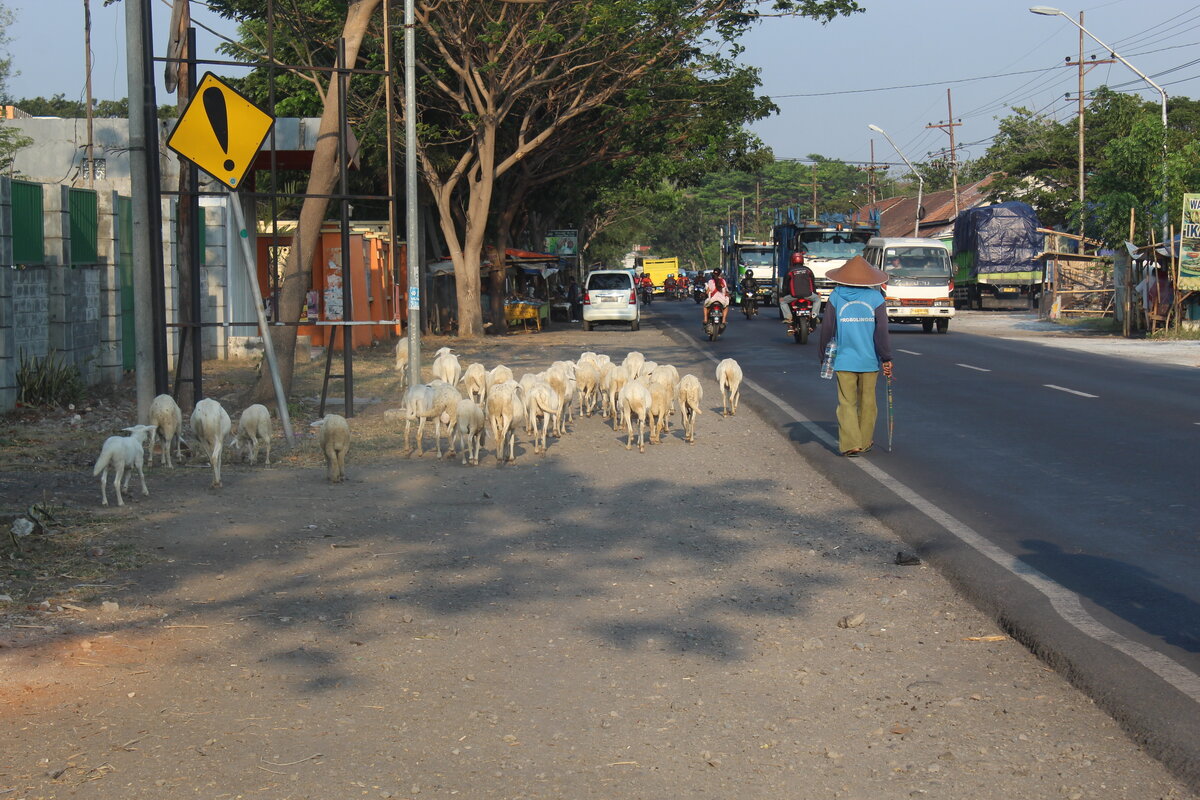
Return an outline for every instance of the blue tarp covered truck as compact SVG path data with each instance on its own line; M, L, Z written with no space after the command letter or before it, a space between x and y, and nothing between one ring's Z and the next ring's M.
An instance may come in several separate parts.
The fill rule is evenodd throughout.
M956 218L952 254L955 265L953 297L957 308L1032 308L1036 306L1043 279L1043 264L1036 259L1043 247L1043 236L1038 232L1039 222L1033 207L1021 202L1012 201L963 210Z

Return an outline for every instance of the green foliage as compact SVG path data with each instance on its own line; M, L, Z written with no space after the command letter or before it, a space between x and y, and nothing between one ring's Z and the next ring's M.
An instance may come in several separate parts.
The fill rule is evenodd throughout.
M43 359L28 357L22 350L16 375L19 393L18 401L24 405L37 406L51 405L63 407L82 399L85 387L81 374L76 366L67 364L58 351L52 351Z
M82 100L69 100L61 92L49 98L42 97L24 98L13 101L14 105L33 116L42 116L68 118L86 118L86 106ZM93 118L114 118L123 119L128 117L128 103L126 97L119 100L98 100L93 103ZM169 118L175 116L176 108L172 105L159 107L158 114L159 118Z

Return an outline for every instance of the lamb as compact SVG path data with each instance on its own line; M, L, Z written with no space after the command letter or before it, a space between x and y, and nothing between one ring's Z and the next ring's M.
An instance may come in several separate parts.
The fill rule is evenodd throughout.
M673 365L665 364L657 366L649 376L649 380L652 385L657 382L667 386L670 391L671 408L666 418L666 430L670 431L670 418L674 411L678 390L679 378L678 371Z
M484 366L477 362L469 365L464 372L461 380L469 398L481 404L485 401L488 381L488 375Z
M571 408L575 388L573 374L574 365L569 365L569 362L556 362L545 374L545 380L555 391L560 401L560 413L556 415L555 434L561 437L565 432L565 422L573 420ZM564 364L568 364L572 369L568 370Z
M456 388L440 381L436 381L429 384L419 384L410 388L405 395L404 403L405 417L404 444L407 452L411 453L414 448L419 456L423 456L423 432L426 421L435 420L435 437L439 458L441 457L440 436L440 429L443 413L452 423L451 412L456 414L458 401L462 399ZM419 420L413 449L408 447L409 433L414 420ZM449 409L448 405L453 405L454 409Z
M230 434L231 422L228 414L218 401L206 397L197 403L191 415L190 423L194 436L198 441L203 452L208 456L213 472L212 488L222 488L220 470L222 449Z
M511 369L504 365L499 365L489 371L487 379L487 387L489 391L492 386L509 381L513 381L514 377Z
M153 399L149 411L149 423L157 428L151 432L149 449L151 465L157 437L160 433L164 441L160 464L173 468L170 450L174 438L176 449L176 457L182 461L181 447L182 437L182 413L174 398L168 394L160 394Z
M406 338L402 338L396 341L395 350L394 368L396 372L401 374L402 377L406 374L409 362L409 340Z
M602 369L607 364L612 363L610 355L604 354L597 354L596 359L597 365Z
M727 358L719 362L716 368L716 378L722 392L723 410L723 416L730 416L735 415L740 393L740 387L743 377L742 369L736 360L732 358Z
M637 374L637 377L642 378L649 378L650 374L659 366L656 362L648 360L643 362Z
M457 421L458 404L464 398L455 386L434 379L430 384L434 391L434 405L437 412L435 419L435 441L438 459L442 457L441 443L442 427L445 426L445 433L447 441L447 455L452 457L455 453L453 434Z
M640 372L641 367L645 360L644 355L638 351L630 351L622 362L622 366L625 366L631 378L636 377Z
M654 382L649 385L651 400L649 411L650 435L650 443L659 444L662 440L662 432L667 429L667 420L672 408L672 388L660 382Z
M144 497L149 495L144 478L143 468L145 440L147 434L155 435L156 425L137 425L123 429L129 432L130 436L113 436L106 439L93 470L93 476L100 476L103 506L108 506L106 485L109 467L114 469L114 479L113 483L117 496L117 506L123 506L122 492L128 490L128 484L135 468L140 477ZM121 485L124 474L124 486Z
M559 418L563 411L563 401L561 396L552 385L544 381L538 381L533 384L526 399L529 414L533 419L535 453L545 453L547 449L547 433L552 424L557 428ZM539 418L543 421L540 430L537 423Z
M585 414L590 417L595 408L600 385L601 376L593 361L587 361L579 365L576 372L577 387L579 398L579 412L581 416Z
M689 374L682 377L679 382L678 395L684 431L684 436L686 441L694 444L696 418L701 412L701 404L703 396L702 385L696 376Z
M590 351L582 352L576 362L577 369L588 363L590 363L598 369L600 365L596 353Z
M487 398L487 416L496 444L497 461L502 463L506 460L515 461L516 426L524 422L525 406L520 387L515 381L510 380L492 386ZM508 457L504 458L504 447L507 442L509 450Z
M472 399L468 398L459 401L457 408L457 417L455 429L455 438L462 451L462 464L479 465L479 451L484 437L485 421L484 409Z
M598 389L600 406L601 406L601 416L607 418L610 410L610 402L611 376L617 366L609 362L600 366L600 377Z
M636 381L630 381L619 391L618 402L620 409L620 415L628 433L626 449L631 449L633 437L632 417L637 416L639 420L638 439L638 446L639 452L645 453L644 433L652 401L650 389L643 383Z
M442 348L432 364L431 371L434 377L444 381L452 386L456 386L459 382L462 372L458 358L446 348Z
M350 442L350 429L347 421L343 416L331 413L326 415L323 419L313 424L318 427L318 444L324 455L327 465L327 476L330 483L342 483L345 479L345 458Z
M263 404L253 404L245 409L240 416L234 441L234 447L248 446L249 463L256 463L260 443L265 446L265 455L264 464L269 466L269 460L271 444L271 419L269 410Z

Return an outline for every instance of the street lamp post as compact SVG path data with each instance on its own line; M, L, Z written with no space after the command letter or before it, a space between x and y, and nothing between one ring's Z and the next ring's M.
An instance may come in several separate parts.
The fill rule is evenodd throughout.
M1166 169L1167 165L1167 107L1168 95L1164 89L1073 18L1059 9L1046 6L1035 6L1028 9L1031 13L1048 16L1061 16L1072 24L1109 52L1111 56L1126 66L1149 85L1159 92L1161 99L1161 121L1163 130L1162 145L1163 166L1162 171L1162 242L1168 238L1168 194Z
M914 223L914 238L919 237L919 227L921 215L921 206L923 198L923 178L913 165L891 138L883 129L878 126L870 123L867 128L880 134L886 138L919 181L917 201Z

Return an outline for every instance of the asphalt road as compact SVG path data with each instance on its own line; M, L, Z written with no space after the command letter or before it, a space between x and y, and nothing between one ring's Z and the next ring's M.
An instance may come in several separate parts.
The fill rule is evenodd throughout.
M883 390L875 451L860 460L839 458L828 443L835 434L833 385L819 378L816 341L795 345L771 308L749 323L735 308L725 335L718 343L704 341L694 303L656 303L652 315L716 357L736 357L750 380L763 389L757 407L789 429L799 451L950 575L964 591L1101 702L1164 759L1200 768L1197 719L1200 715L1200 409L1200 371L963 332L952 322L949 335L924 334L918 326L891 326L896 361L894 449L888 453Z

